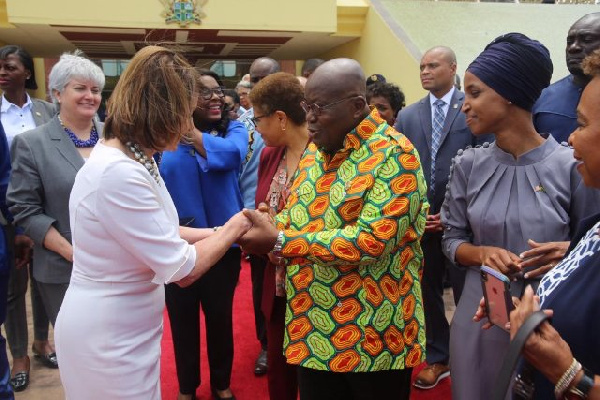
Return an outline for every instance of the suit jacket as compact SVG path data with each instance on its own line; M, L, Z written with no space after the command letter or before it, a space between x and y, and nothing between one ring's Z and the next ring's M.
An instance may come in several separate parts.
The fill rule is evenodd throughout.
M32 98L32 113L36 126L43 125L56 115L56 109L54 104L46 102L47 101Z
M452 158L456 155L458 150L470 146L474 146L486 141L493 142L493 135L484 135L477 137L473 135L467 126L465 115L460 111L464 101L464 93L456 89L453 94L445 120L441 136L440 148L437 153L435 167L435 191L428 190L427 194L430 205L430 214L438 214L444 199L449 176ZM431 155L432 121L431 107L429 95L401 110L398 114L394 128L405 135L417 149L425 177L429 188L431 180Z
M43 242L50 226L54 226L62 236L71 241L69 214L69 199L76 175L85 162L71 140L65 133L56 115L48 123L14 137L11 148L12 172L7 195L7 201L16 225L24 229L24 233L34 241L34 278L42 283L68 283L73 265L58 254L43 247ZM94 121L97 131L101 134L104 125Z

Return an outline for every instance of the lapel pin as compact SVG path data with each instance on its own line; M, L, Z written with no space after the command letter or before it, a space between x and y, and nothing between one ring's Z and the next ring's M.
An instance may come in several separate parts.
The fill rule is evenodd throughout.
M457 109L458 108L458 104L454 103L456 104L453 104L453 109Z
M35 112L36 115L40 117L41 117L41 116L40 112Z

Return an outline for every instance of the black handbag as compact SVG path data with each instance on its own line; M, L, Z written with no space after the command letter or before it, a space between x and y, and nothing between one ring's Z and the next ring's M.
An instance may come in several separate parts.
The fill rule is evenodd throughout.
M493 394L493 400L504 400L509 389L517 364L519 361L522 349L525 343L529 337L540 324L549 319L549 316L542 311L537 311L530 315L519 329L513 340L512 340L495 383ZM525 362L516 377L516 381L513 390L513 399L524 400L532 398L534 389L533 384L533 375L534 369Z

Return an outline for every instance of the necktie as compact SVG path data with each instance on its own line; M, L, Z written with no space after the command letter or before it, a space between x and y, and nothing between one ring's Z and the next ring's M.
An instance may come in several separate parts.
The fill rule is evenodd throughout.
M444 100L439 99L434 102L435 109L434 110L434 114L432 130L431 151L431 164L430 187L432 192L436 191L434 188L435 180L435 165L437 153L439 149L441 140L441 136L444 124L445 116L443 111L443 107L445 104Z

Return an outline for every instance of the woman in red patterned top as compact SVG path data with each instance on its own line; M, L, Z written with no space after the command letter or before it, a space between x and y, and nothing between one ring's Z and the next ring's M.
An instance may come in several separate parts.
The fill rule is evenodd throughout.
M254 122L267 147L262 152L259 165L256 195L256 204L274 217L284 207L300 159L309 141L304 111L300 105L304 95L304 90L297 78L289 73L276 73L266 77L255 86L250 94L250 99L254 107ZM267 323L268 384L270 399L296 400L297 396L296 367L286 363L283 353L283 346L285 307L285 271L282 266L277 266L277 259L271 255L264 255L265 268L261 308Z

